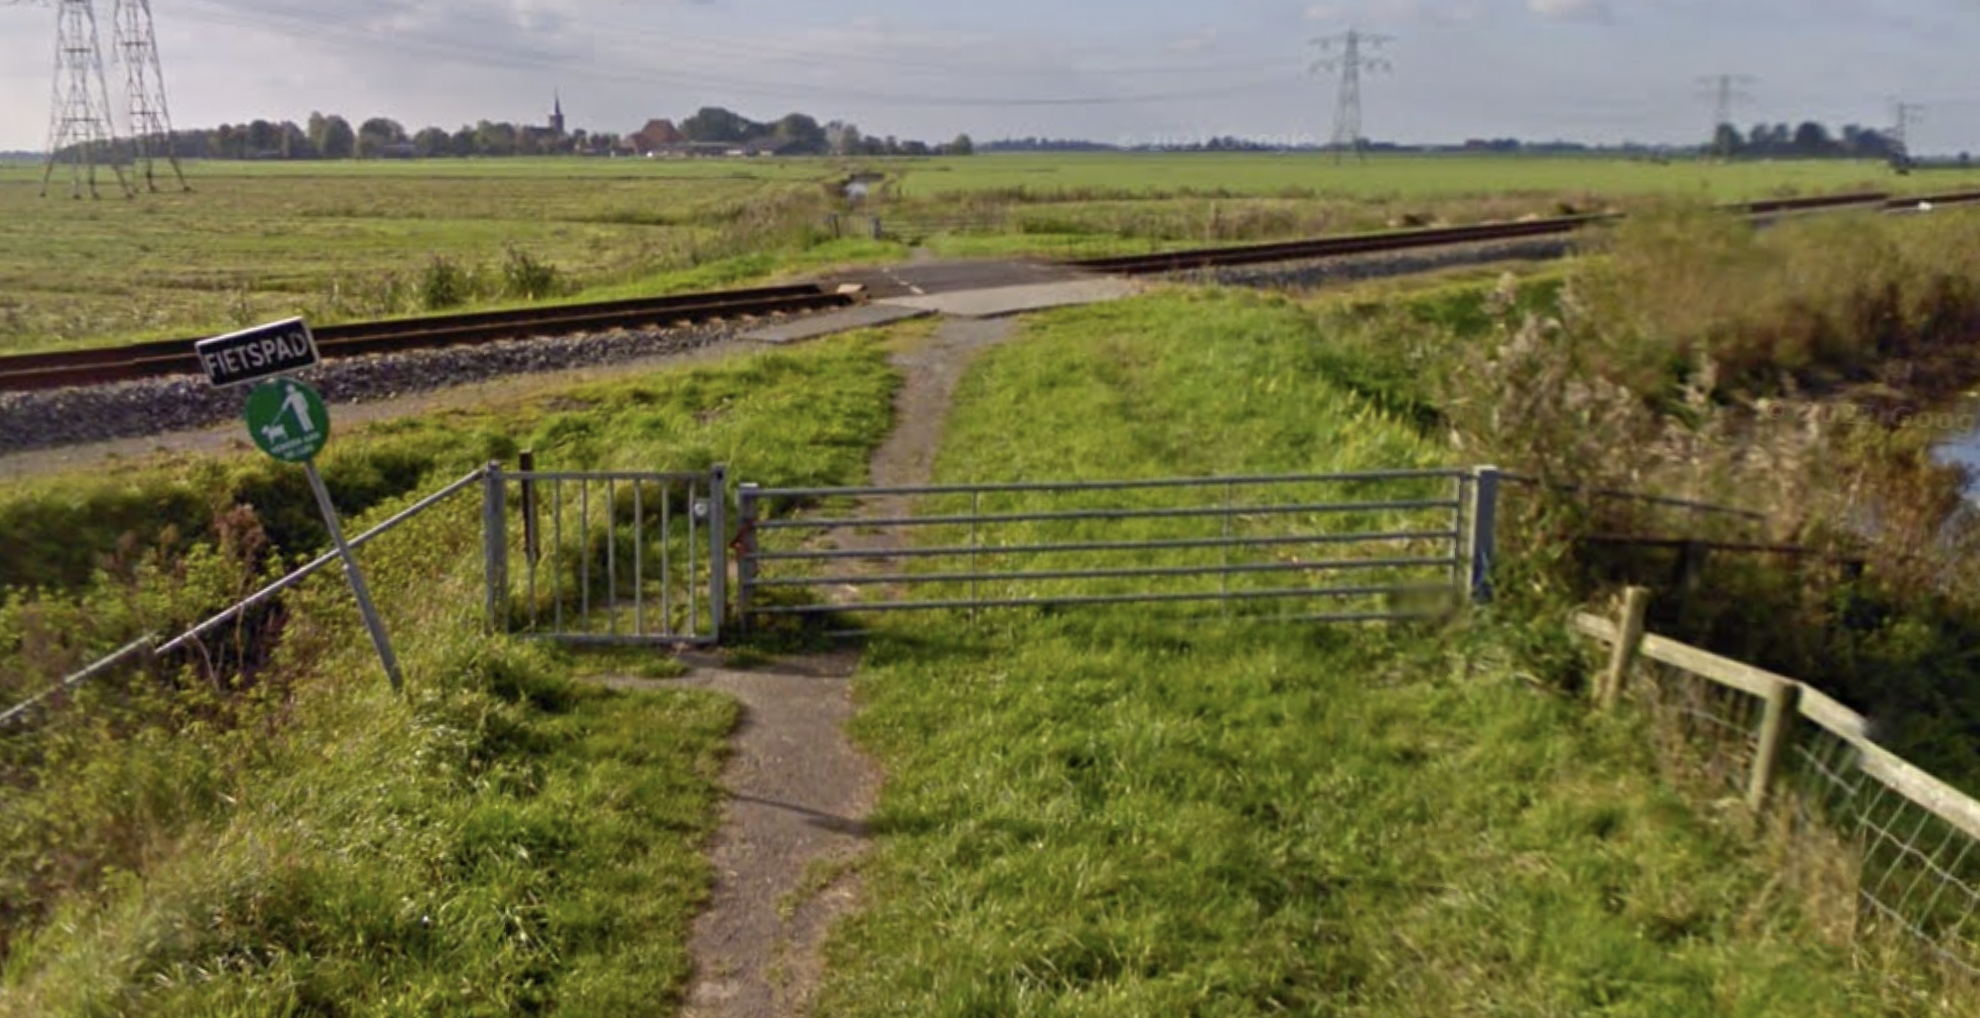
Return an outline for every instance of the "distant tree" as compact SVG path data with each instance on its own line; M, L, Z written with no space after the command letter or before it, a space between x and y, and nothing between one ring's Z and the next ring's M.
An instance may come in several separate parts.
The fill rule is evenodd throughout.
M279 149L282 159L315 159L318 155L308 136L301 127L292 121L284 121L279 126Z
M827 147L830 153L836 156L845 157L862 154L864 147L864 139L857 126L846 122L834 121L826 126Z
M487 156L512 155L516 152L516 132L513 125L506 123L499 123L483 120L476 125L474 132L476 154Z
M342 116L332 114L323 119L321 138L313 138L322 159L350 159L356 155L356 133Z
M241 157L241 131L232 125L222 123L209 134L209 152L212 157L218 159L237 159Z
M390 147L406 141L406 130L396 121L381 117L374 117L364 121L357 131L356 153L359 158L377 158Z
M763 132L759 125L732 111L719 107L704 107L680 124L680 130L687 139L694 142L735 144L743 142Z
M430 158L451 155L451 138L448 132L438 127L427 127L418 132L412 139L415 153L419 158Z
M1835 144L1825 125L1812 121L1805 121L1795 129L1791 145L1795 154L1812 157L1835 155Z
M975 145L971 136L966 133L961 133L956 136L945 149L947 155L966 156L975 154Z
M276 124L264 119L257 119L247 125L245 142L246 156L259 158L279 154L281 146L281 133Z
M1748 146L1738 130L1733 124L1719 124L1710 147L1711 154L1722 158L1730 158L1741 153Z
M801 113L791 113L782 118L773 126L772 137L780 154L823 154L828 148L826 129L812 117Z

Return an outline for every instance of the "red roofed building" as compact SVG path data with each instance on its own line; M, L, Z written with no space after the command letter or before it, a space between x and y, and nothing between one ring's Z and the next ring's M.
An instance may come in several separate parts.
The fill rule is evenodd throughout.
M662 119L652 119L643 128L627 137L626 144L639 155L646 155L658 150L681 144L686 138L670 120Z

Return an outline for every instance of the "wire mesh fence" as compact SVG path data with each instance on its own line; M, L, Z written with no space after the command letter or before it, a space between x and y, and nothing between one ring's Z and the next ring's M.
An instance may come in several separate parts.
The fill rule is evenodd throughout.
M1627 700L1645 712L1663 766L1696 787L1776 803L1798 831L1818 835L1804 839L1806 850L1831 853L1827 869L1839 875L1854 899L1850 925L1859 936L1896 932L1914 941L1964 983L1980 980L1980 803L1874 744L1865 718L1807 686L1650 635L1657 656L1629 656ZM1768 697L1758 694L1771 682L1793 687L1795 706L1776 749L1768 741ZM1576 618L1576 629L1613 646L1629 627L1585 614ZM1682 655L1688 665L1658 658ZM1756 774L1764 775L1766 787L1756 789Z
M0 732L31 723L65 707L86 690L145 676L164 682L186 667L200 679L219 688L251 685L255 673L264 668L275 645L296 642L299 629L310 628L292 615L288 602L305 592L305 584L341 563L338 553L329 552L262 586L269 574L246 569L235 580L243 585L226 595L239 599L167 641L152 633L92 661L64 660L62 669L36 678L13 704L0 711ZM437 545L433 533L419 533L421 526L458 509L462 494L479 485L486 471L477 470L432 494L417 500L349 541L358 558L380 541L419 548ZM431 582L431 572L424 563L410 574L389 576L396 586L419 597L422 584ZM0 659L0 668L22 664L8 659ZM451 518L441 528L455 525Z

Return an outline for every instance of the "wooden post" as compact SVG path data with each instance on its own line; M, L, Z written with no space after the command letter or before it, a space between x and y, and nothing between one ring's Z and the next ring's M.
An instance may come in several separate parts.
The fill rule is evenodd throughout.
M1685 541L1680 556L1680 576L1679 589L1687 599L1697 594L1703 585L1704 575L1711 549L1699 541Z
M1650 594L1646 588L1631 587L1626 589L1617 642L1612 649L1611 660L1596 691L1602 711L1612 711L1620 702L1626 688L1630 668L1638 652L1645 632L1647 611Z
M1767 698L1766 708L1747 796L1748 804L1756 813L1765 809L1780 769L1782 757L1790 742L1801 694L1801 685L1794 682L1779 682Z

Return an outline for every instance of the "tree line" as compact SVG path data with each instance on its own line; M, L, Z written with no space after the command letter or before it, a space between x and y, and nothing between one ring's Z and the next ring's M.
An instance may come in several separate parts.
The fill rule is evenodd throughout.
M180 157L228 160L319 160L576 155L604 156L633 150L632 135L578 129L561 133L546 126L484 120L450 131L436 126L411 131L397 120L380 116L355 122L341 115L315 112L304 122L262 120L177 131L172 142ZM793 113L774 121L760 122L720 107L705 107L681 122L666 141L690 148L724 146L777 155L902 155L973 154L974 144L966 133L943 145L861 133L856 125L836 120L823 124L807 114Z
M1744 134L1733 124L1720 124L1708 151L1728 158L1839 158L1901 160L1906 156L1902 145L1888 132L1852 124L1844 126L1838 135L1819 122L1805 121L1791 128L1787 123L1755 124Z

